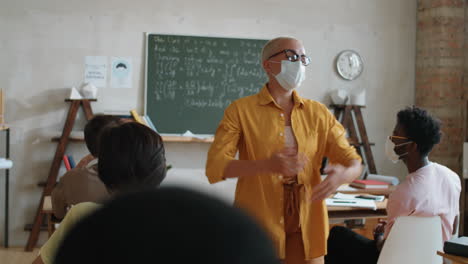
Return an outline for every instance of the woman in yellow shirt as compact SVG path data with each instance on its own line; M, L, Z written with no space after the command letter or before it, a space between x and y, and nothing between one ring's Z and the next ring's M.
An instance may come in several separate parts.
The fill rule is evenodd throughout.
M342 184L351 181L360 175L362 169L361 160L354 148L350 146L345 136L345 130L324 105L315 101L301 98L294 89L301 84L305 76L305 68L310 62L300 41L292 38L276 38L266 44L262 52L262 64L269 80L259 93L235 101L227 108L216 132L214 141L209 150L206 167L206 174L211 184L225 179L238 177L235 201L236 205L246 210L258 220L269 232L277 249L280 258L286 263L323 263L323 257L326 253L326 244L328 233L328 220L327 209L323 200ZM324 171L329 175L322 183L319 171L323 157L328 157L331 163ZM239 150L239 160L234 158Z

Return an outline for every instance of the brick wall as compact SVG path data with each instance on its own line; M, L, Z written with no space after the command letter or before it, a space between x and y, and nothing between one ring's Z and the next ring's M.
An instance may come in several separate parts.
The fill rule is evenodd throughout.
M466 106L464 94L468 87L468 71L467 67L468 51L465 39L468 39L464 29L468 19L466 19L465 1L453 0L418 0L417 19L416 65L416 105L427 109L443 122L443 140L434 150L431 155L431 160L438 162L449 167L461 175L461 168L462 146L465 139L465 114Z

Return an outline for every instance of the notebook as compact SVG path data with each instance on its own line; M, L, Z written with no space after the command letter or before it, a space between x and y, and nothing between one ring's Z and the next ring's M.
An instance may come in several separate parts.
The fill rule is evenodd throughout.
M443 249L445 253L459 256L468 257L468 237L459 237L447 241L444 243L444 247Z
M326 205L329 206L349 207L362 208L367 208L375 210L377 209L376 203L372 200L351 199L339 199L329 198L327 199L326 200Z

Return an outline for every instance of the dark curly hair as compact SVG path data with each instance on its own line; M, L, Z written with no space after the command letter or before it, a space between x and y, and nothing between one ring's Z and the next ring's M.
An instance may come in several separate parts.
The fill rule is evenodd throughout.
M412 106L398 112L397 117L397 121L400 126L402 126L408 138L417 144L418 152L423 156L427 156L434 146L439 143L441 139L441 135L440 128L441 124L440 121L430 115L426 110L419 108L415 106Z

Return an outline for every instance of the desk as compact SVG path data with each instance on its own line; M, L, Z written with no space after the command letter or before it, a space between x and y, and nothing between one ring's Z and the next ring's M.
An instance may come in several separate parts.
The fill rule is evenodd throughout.
M340 207L332 206L327 207L328 211L329 219L338 220L360 219L363 218L369 219L370 218L387 218L386 208L387 204L387 199L383 200L385 201L380 202L376 202L377 210L368 209L362 208L344 207Z
M390 185L389 188L383 189L361 189L350 187L349 184L345 184L341 186L340 186L337 191L338 192L346 194L363 194L361 193L376 195L383 195L387 197L396 189L396 186Z
M360 234L370 239L373 239L373 231L375 227L378 223L378 220L382 218L387 218L386 205L387 207L387 198L383 202L376 202L377 210L361 208L345 207L339 207L331 206L327 207L328 211L329 221L339 221L361 219L365 219L365 225L356 227L351 227L355 232ZM330 223L330 228L336 225L343 225L341 224L334 224Z
M468 264L468 258L460 256L457 256L449 254L439 251L437 251L437 254L443 257L444 259L449 260L453 263L451 264Z

